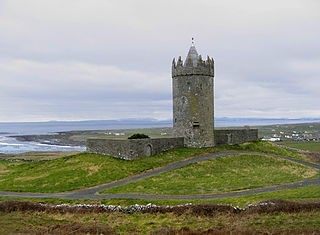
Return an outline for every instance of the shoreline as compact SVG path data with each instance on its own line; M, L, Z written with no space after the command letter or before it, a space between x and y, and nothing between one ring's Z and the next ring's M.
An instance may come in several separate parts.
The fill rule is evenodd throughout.
M24 142L35 142L40 144L51 145L63 146L72 147L85 147L85 142L83 141L74 141L67 138L65 137L68 137L64 134L61 134L57 133L59 134L47 135L27 135L13 136L9 136L7 137L13 138L19 141Z
M73 147L86 147L86 139L91 137L108 138L113 138L117 139L122 138L126 138L133 133L142 132L151 133L161 136L162 132L163 133L167 134L163 137L171 136L172 127L155 127L151 128L117 129L95 130L84 130L62 131L56 132L52 134L16 135L11 135L6 137L15 139L22 142L34 142L47 145L51 145Z

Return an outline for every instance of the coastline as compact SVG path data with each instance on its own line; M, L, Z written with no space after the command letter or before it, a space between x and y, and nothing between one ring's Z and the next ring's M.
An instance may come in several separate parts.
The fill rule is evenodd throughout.
M19 141L26 142L36 142L42 144L50 145L65 146L71 146L75 147L77 146L81 147L85 147L85 141L76 141L72 140L68 137L72 136L72 134L67 132L63 132L59 133L50 135L25 135L13 136L9 136L7 137L14 138Z

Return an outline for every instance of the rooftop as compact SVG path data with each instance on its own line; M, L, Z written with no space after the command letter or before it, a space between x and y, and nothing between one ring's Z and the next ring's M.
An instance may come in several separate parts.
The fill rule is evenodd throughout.
M198 60L199 60L199 56L197 51L195 47L193 42L192 41L192 46L190 48L185 61L184 66L186 66L189 59L191 59L191 60L193 64L193 66L197 66Z

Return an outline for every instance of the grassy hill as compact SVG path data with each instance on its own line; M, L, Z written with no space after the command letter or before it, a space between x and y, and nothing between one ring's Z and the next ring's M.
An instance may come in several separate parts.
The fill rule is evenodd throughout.
M270 156L252 155L238 155L214 159L194 164L139 181L103 191L102 193L126 193L124 192L139 193L166 194L202 194L227 192L267 186L271 184L276 184L294 182L318 177L318 170L314 168L309 167L290 161Z
M72 190L85 188L118 180L150 170L159 167L167 165L170 163L212 152L228 150L239 150L261 152L281 155L299 159L305 159L296 152L290 150L284 149L266 142L254 142L231 146L225 146L217 148L205 148L201 149L191 148L183 148L169 151L146 158L133 161L127 161L97 154L82 153L48 161L34 162L12 162L0 161L0 190L7 191L32 192L63 192ZM257 160L254 166L249 169L258 172L259 158L253 158L250 163L244 162L240 164L253 164ZM297 173L295 177L292 175L285 180L281 180L281 177L273 182L287 182L289 179L294 180L305 179L305 177L299 177ZM227 167L228 163L232 164L232 158L225 159L222 167ZM299 172L308 171L306 166L299 165ZM277 166L279 160L269 164L268 167ZM203 175L210 174L209 169L201 169L204 171ZM314 177L315 174L310 173L309 177ZM256 183L263 184L263 180ZM243 184L237 185L244 186L247 182Z
M212 214L201 213L197 210L180 212L179 206L176 213L153 213L89 212L77 210L71 213L51 212L36 210L37 207L12 208L8 211L0 206L0 234L16 234L70 234L75 232L79 234L218 234L258 234L262 233L271 234L316 234L320 232L320 211L316 209L307 210L301 206L299 210L289 210L285 201L284 206L280 211L264 213L234 213L217 211ZM285 149L267 142L253 142L239 145L200 149L183 148L169 151L147 158L131 161L127 161L97 154L82 153L46 161L30 162L16 162L0 161L0 190L30 192L61 192L88 187L114 181L135 175L159 167L207 153L229 150L256 152L280 155L302 160L309 161L305 156L291 150ZM223 193L227 191L244 190L250 185L273 184L295 181L318 177L318 170L290 161L268 156L254 155L234 155L193 164L143 180L105 191L109 193L118 192L129 192L168 194L188 194ZM99 200L79 199L75 200L38 198L30 199L1 197L0 201L14 200L40 202L54 205L64 203L71 204L84 203L127 206L135 204L145 205L151 203L158 205L180 205L188 203L196 204L229 204L236 206L245 207L249 204L272 198L287 199L298 201L319 201L320 195L319 185L310 186L273 192L219 199L179 200L106 199ZM203 212L207 212L208 208L204 205Z

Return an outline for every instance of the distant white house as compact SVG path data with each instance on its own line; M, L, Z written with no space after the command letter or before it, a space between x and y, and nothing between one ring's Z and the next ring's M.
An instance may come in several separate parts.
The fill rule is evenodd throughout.
M267 141L275 142L280 141L282 140L278 137L263 137L262 140Z
M115 136L124 136L126 134L124 133L114 133Z

